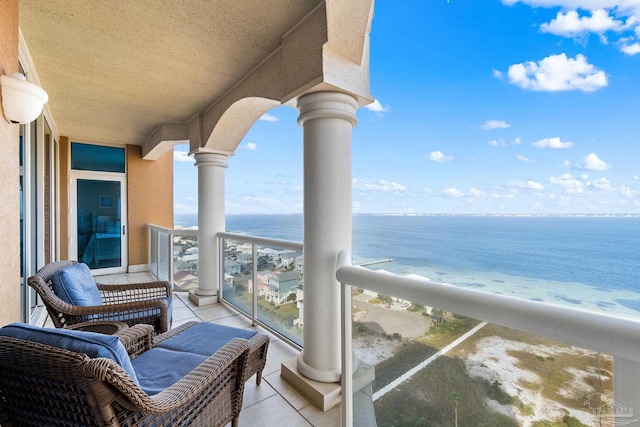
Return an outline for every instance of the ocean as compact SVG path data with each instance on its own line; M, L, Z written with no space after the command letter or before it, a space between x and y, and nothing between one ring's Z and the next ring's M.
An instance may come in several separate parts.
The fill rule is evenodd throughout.
M369 268L382 269L398 274L418 274L434 280L484 291L559 304L626 317L640 318L640 216L483 216L449 215L362 215L353 217L353 263L358 264L391 258L392 262L375 265ZM302 241L302 214L286 215L230 215L226 218L228 231L286 240ZM175 226L191 227L197 225L197 215L175 215Z

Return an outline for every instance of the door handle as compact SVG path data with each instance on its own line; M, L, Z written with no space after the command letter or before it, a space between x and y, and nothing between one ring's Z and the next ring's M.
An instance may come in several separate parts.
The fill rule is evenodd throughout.
M126 235L126 227L124 224L122 227L122 235Z

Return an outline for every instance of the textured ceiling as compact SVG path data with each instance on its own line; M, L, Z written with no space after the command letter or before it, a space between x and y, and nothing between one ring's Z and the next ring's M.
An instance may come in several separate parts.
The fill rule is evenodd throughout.
M79 140L113 143L141 144L159 123L186 121L205 109L227 91L280 45L282 37L319 4L317 0L69 0L20 0L20 26L42 85L49 95L49 105L60 134Z

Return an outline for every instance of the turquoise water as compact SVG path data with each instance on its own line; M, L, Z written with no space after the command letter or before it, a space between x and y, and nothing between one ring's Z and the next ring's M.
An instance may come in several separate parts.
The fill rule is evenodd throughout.
M353 222L353 254L354 264L390 258L394 261L374 267L400 274L420 274L434 280L496 293L574 306L623 316L640 317L640 216L610 217L452 216L415 216L355 215ZM226 218L228 231L302 242L302 215L233 215ZM187 227L196 225L196 215L176 216L176 225Z

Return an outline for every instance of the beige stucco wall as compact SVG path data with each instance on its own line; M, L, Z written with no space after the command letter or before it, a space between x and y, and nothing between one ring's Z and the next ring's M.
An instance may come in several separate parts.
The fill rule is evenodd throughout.
M148 239L147 224L151 223L166 227L173 227L173 150L169 151L156 160L142 160L142 150L140 146L128 145L127 150L127 180L128 214L128 254L130 266L148 263Z
M0 280L0 295L2 295L0 306L0 325L20 320L20 268L19 197L19 126L7 122L2 114L0 118L0 146L2 150L0 157L0 221L0 270L2 272L2 280ZM18 70L18 0L0 0L0 74L9 74Z

